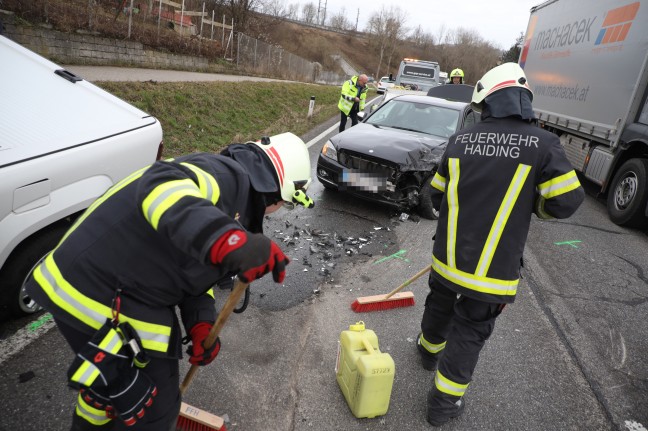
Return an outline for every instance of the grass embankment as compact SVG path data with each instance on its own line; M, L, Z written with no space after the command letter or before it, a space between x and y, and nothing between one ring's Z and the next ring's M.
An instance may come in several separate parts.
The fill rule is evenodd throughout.
M311 128L339 114L337 106L340 93L340 87L292 83L226 82L192 83L116 82L99 82L99 86L159 119L163 128L165 149L164 157L171 157L194 152L217 152L230 143L252 140L285 132L291 132L299 136ZM312 119L307 118L310 96L316 97Z

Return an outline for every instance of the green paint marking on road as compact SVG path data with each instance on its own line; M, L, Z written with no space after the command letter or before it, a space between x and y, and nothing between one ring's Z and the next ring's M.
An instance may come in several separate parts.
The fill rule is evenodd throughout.
M578 248L579 247L575 245L575 243L579 243L583 241L577 240L572 240L570 241L556 242L553 244L558 245L568 245L574 248Z
M401 257L408 251L406 250L399 250L399 251L389 256L387 256L373 263L375 264L373 265L378 264L390 259L401 259L409 263L411 261L405 257Z
M36 321L32 322L28 327L27 329L32 332L43 326L46 323L52 319L52 315L50 313L46 313L46 314Z

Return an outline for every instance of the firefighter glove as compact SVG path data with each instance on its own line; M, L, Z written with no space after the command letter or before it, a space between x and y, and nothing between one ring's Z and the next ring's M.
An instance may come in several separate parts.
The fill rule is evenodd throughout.
M238 274L239 279L245 283L249 283L272 271L274 282L281 283L285 277L285 267L290 262L288 258L274 242L262 234L247 233L242 230L231 230L222 235L213 245L210 253L211 263L224 266L227 272L234 272Z
M153 403L153 399L157 394L157 388L141 368L131 367L122 374L118 380L108 387L109 398L117 416L123 421L126 426L131 426L144 417L147 408L151 407Z
M198 365L202 366L207 365L213 361L219 353L221 345L218 337L211 347L207 348L203 344L208 335L213 324L208 322L199 322L190 329L191 344L186 353L190 355L189 362L194 365Z

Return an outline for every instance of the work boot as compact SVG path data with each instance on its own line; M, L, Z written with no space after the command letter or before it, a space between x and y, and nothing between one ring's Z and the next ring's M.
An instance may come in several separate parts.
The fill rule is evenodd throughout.
M458 417L464 412L465 406L465 402L462 397L448 408L440 411L437 407L430 404L430 399L428 399L427 414L426 418L427 418L428 423L435 427L440 426L448 422L450 419Z
M436 369L438 361L438 354L433 354L429 352L422 346L421 341L422 333L419 333L417 340L417 348L420 354L422 364L423 368L429 371L433 371Z

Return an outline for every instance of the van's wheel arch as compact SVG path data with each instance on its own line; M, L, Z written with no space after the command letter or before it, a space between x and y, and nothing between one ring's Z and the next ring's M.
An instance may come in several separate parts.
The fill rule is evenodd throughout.
M648 202L648 159L637 158L633 158L628 160L619 168L615 174L608 190L607 203L607 207L610 219L616 224L631 227L641 227L646 225L645 207Z
M38 312L41 308L23 291L23 283L35 264L45 255L54 248L70 226L69 222L58 222L38 232L25 239L12 253L0 271L0 310L4 310L1 314L7 317L20 317Z

